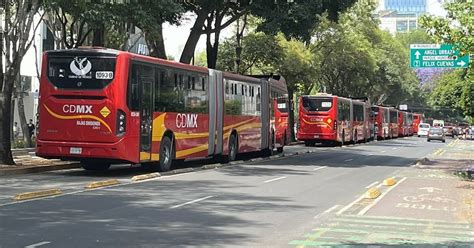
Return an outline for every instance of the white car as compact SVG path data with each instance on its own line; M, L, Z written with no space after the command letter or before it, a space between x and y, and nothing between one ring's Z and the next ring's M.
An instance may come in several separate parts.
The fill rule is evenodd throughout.
M417 132L418 137L423 136L427 136L430 129L430 124L426 123L420 123L418 127L418 134Z

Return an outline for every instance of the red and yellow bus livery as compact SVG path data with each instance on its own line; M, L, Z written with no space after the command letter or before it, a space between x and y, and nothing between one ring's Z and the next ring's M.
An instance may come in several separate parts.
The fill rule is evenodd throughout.
M162 171L169 170L173 160L216 156L234 160L239 153L258 151L268 152L276 147L281 149L289 139L282 141L275 145L277 139L281 139L281 132L288 129L283 114L275 110L274 101L285 101L287 95L285 80L281 77L252 77L233 74L110 49L81 49L47 51L43 56L39 106L39 122L36 153L40 157L79 160L85 169L95 170L106 169L113 163L140 163L154 166ZM278 92L279 98L271 99L271 92ZM278 123L278 129L271 123Z
M297 134L298 140L304 141L306 146L313 145L317 142L329 144L337 143L341 144L352 141L352 134L351 109L351 99L325 94L320 94L316 95L306 95L299 98L298 108L299 110L299 128Z

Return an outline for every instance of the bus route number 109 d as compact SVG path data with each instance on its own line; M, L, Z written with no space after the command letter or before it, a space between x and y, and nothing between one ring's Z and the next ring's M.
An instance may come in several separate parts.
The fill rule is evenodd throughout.
M95 74L95 78L98 79L113 79L113 72L111 71L97 71Z

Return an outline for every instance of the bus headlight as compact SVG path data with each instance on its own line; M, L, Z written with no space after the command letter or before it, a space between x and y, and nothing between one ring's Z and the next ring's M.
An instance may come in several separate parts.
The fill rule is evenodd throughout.
M120 110L118 110L117 113L117 122L116 135L118 136L122 136L126 131L126 115L124 111Z

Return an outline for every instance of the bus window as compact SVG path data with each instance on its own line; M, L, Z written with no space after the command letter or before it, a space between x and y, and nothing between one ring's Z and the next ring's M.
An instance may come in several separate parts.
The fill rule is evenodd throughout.
M308 111L313 111L317 112L321 111L325 112L330 110L332 107L332 98L327 97L321 98L313 98L303 97L303 107Z

